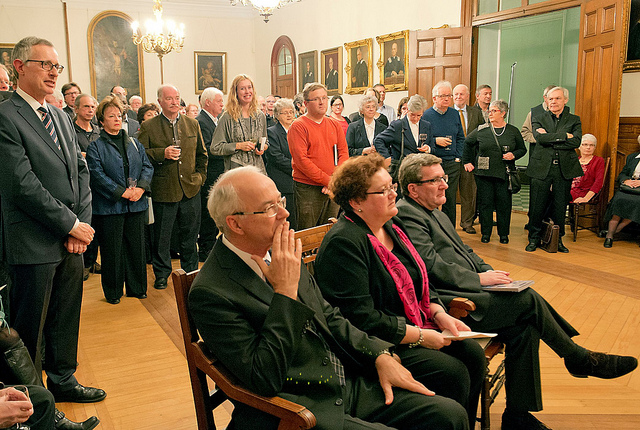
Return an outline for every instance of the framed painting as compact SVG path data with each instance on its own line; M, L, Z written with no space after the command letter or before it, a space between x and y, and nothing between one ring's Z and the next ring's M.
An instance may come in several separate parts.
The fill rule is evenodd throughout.
M336 95L341 93L343 84L342 79L342 46L330 49L321 51L321 83L325 85L329 96Z
M407 74L405 72L408 68L408 35L409 31L405 30L389 34L375 37L380 47L380 58L377 64L380 73L381 81L385 87L386 91L396 91L407 90L408 84Z
M347 54L347 65L345 69L347 76L347 82L346 93L351 94L356 94L363 93L365 89L373 84L372 61L373 57L372 46L373 43L371 38L344 44Z
M311 51L299 54L299 78L300 86L299 90L301 93L307 83L315 82L319 82L318 78L317 69L317 51L313 50L315 51Z
M635 72L640 71L640 0L629 0L629 19L628 26L627 53L623 68L624 71L633 71Z
M226 94L227 90L226 52L210 52L194 51L195 82L196 94L201 94L206 87L214 87Z
M16 44L0 44L0 64L4 65L8 69L9 73L9 80L13 81L13 66L11 61L11 57L13 49Z
M121 86L127 90L128 96L139 95L145 101L144 88L144 76L142 52L142 48L132 42L131 17L119 11L105 11L95 16L88 26L88 34L90 74L92 95L99 101L110 94L112 86Z

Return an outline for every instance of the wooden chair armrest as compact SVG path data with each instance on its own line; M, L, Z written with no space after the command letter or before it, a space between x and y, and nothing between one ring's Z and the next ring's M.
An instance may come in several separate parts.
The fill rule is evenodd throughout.
M468 316L469 312L476 310L476 305L469 299L461 297L455 297L449 304L449 314L458 319Z

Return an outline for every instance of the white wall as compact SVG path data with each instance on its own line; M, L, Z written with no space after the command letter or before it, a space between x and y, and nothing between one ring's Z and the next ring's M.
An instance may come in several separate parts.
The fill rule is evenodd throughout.
M620 116L623 117L628 117L632 116L635 117L640 116L640 72L636 72L632 73L623 73L622 82Z

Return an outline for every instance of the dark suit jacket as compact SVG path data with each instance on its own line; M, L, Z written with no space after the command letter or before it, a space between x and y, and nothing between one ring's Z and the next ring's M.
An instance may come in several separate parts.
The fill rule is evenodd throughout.
M132 117L127 115L127 122L126 120L127 128L127 132L129 136L134 137L138 137L140 127L140 123L137 121L136 117Z
M402 144L402 136L404 136L404 156L419 152L409 125L409 121L407 115L403 118L392 122L387 129L375 137L374 142L377 151L385 158L391 157L392 159L399 160L401 157L400 153ZM427 139L425 143L432 147L435 145L435 139L433 135L430 122L420 118L419 127L419 134L427 134Z
M0 91L0 102L7 100L12 97L13 93L13 91Z
M368 80L368 70L366 62L363 60L357 62L354 68L353 77L356 79L352 86L355 87L365 87L369 85Z
M268 141L269 145L264 155L266 159L266 168L268 176L274 181L278 189L282 193L294 193L291 162L291 156L287 139L287 133L281 124L279 123L267 129Z
M207 156L198 122L194 119L181 114L177 123L182 152L179 160L171 160L165 159L164 152L166 147L173 145L173 130L171 124L165 116L161 114L143 122L138 139L146 149L147 155L154 168L154 173L152 183L152 199L161 202L178 202L185 196L190 198L196 195L205 181L207 169Z
M484 117L481 109L477 106L467 106L467 135L473 131L480 125L485 123Z
M208 114L202 109L196 118L200 126L204 145L208 154L207 177L205 182L206 186L206 191L208 192L209 187L217 180L218 176L224 172L224 156L213 155L210 150L211 145L214 132L216 128L216 125Z
M364 117L353 123L349 124L347 131L346 138L350 156L362 155L363 149L371 146L367 137L364 121ZM374 120L375 125L374 128L374 138L387 128L379 120Z
M334 89L338 89L338 73L335 69L331 69L328 73L325 80L325 85L329 90Z
M455 297L466 297L472 300L478 309L470 314L476 320L481 320L487 311L489 305L490 293L482 291L478 274L493 269L486 263L466 245L462 241L448 217L438 209L431 211L423 207L410 198L406 196L397 203L398 216L403 223L406 231L413 244L425 262L430 284L434 286L440 298L447 304Z
M579 158L575 150L580 146L582 134L580 117L570 113L566 105L558 121L554 121L552 111L545 111L536 115L532 116L532 126L533 134L536 140L536 144L531 146L529 163L527 169L527 176L538 179L544 179L548 174L556 152L558 153L559 164L562 175L566 180L584 175L579 164ZM538 128L546 129L546 133L538 133ZM573 134L572 138L567 139L567 133Z
M392 344L368 336L349 323L336 308L331 307L323 298L311 275L302 265L297 301L277 293L219 239L194 282L189 297L189 305L196 325L206 345L235 376L252 391L265 396L277 395L305 406L316 416L318 429L339 430L343 428L344 402L335 402L343 397L343 391L329 361L327 347L337 355L345 367L347 378L352 369L361 375L364 369L371 369L378 354ZM236 405L232 422L236 429L268 429L278 427L265 424L270 421L264 414L241 405Z
M89 223L91 219L91 195L89 187L89 172L85 161L80 152L73 126L67 114L54 106L48 105L62 150L58 149L39 117L22 97L14 93L12 98L0 105L0 151L4 162L0 173L0 193L2 200L2 215L7 260L9 264L41 264L59 262L67 253L64 243L76 220Z

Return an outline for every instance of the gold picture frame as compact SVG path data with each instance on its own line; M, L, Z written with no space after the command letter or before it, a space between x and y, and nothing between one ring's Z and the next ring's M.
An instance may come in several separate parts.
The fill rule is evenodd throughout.
M384 85L387 92L408 90L408 73L407 75L409 55L408 43L409 29L375 37L380 47L380 58L377 63L380 75L380 82Z
M628 72L640 72L640 0L627 0L628 8L628 14L626 22L626 46L623 67L623 71Z
M306 52L298 55L299 75L299 90L301 93L307 83L315 82L319 82L318 75L317 50Z
M340 94L343 88L342 75L341 71L342 69L342 46L321 51L321 83L327 87L327 92L329 96Z
M347 75L347 86L345 92L349 94L358 94L363 93L365 89L373 85L373 69L372 65L373 57L373 52L372 48L373 42L373 38L368 38L357 41L343 44L347 53L347 65L345 68Z
M214 87L220 89L225 95L227 92L227 73L226 52L212 52L194 51L194 71L196 94L201 94L206 87Z
M112 87L118 85L124 87L128 92L128 96L139 95L145 101L144 73L142 47L133 43L131 25L133 19L123 12L111 10L102 12L96 15L89 24L87 32L88 36L90 75L92 95L99 101L110 94Z

